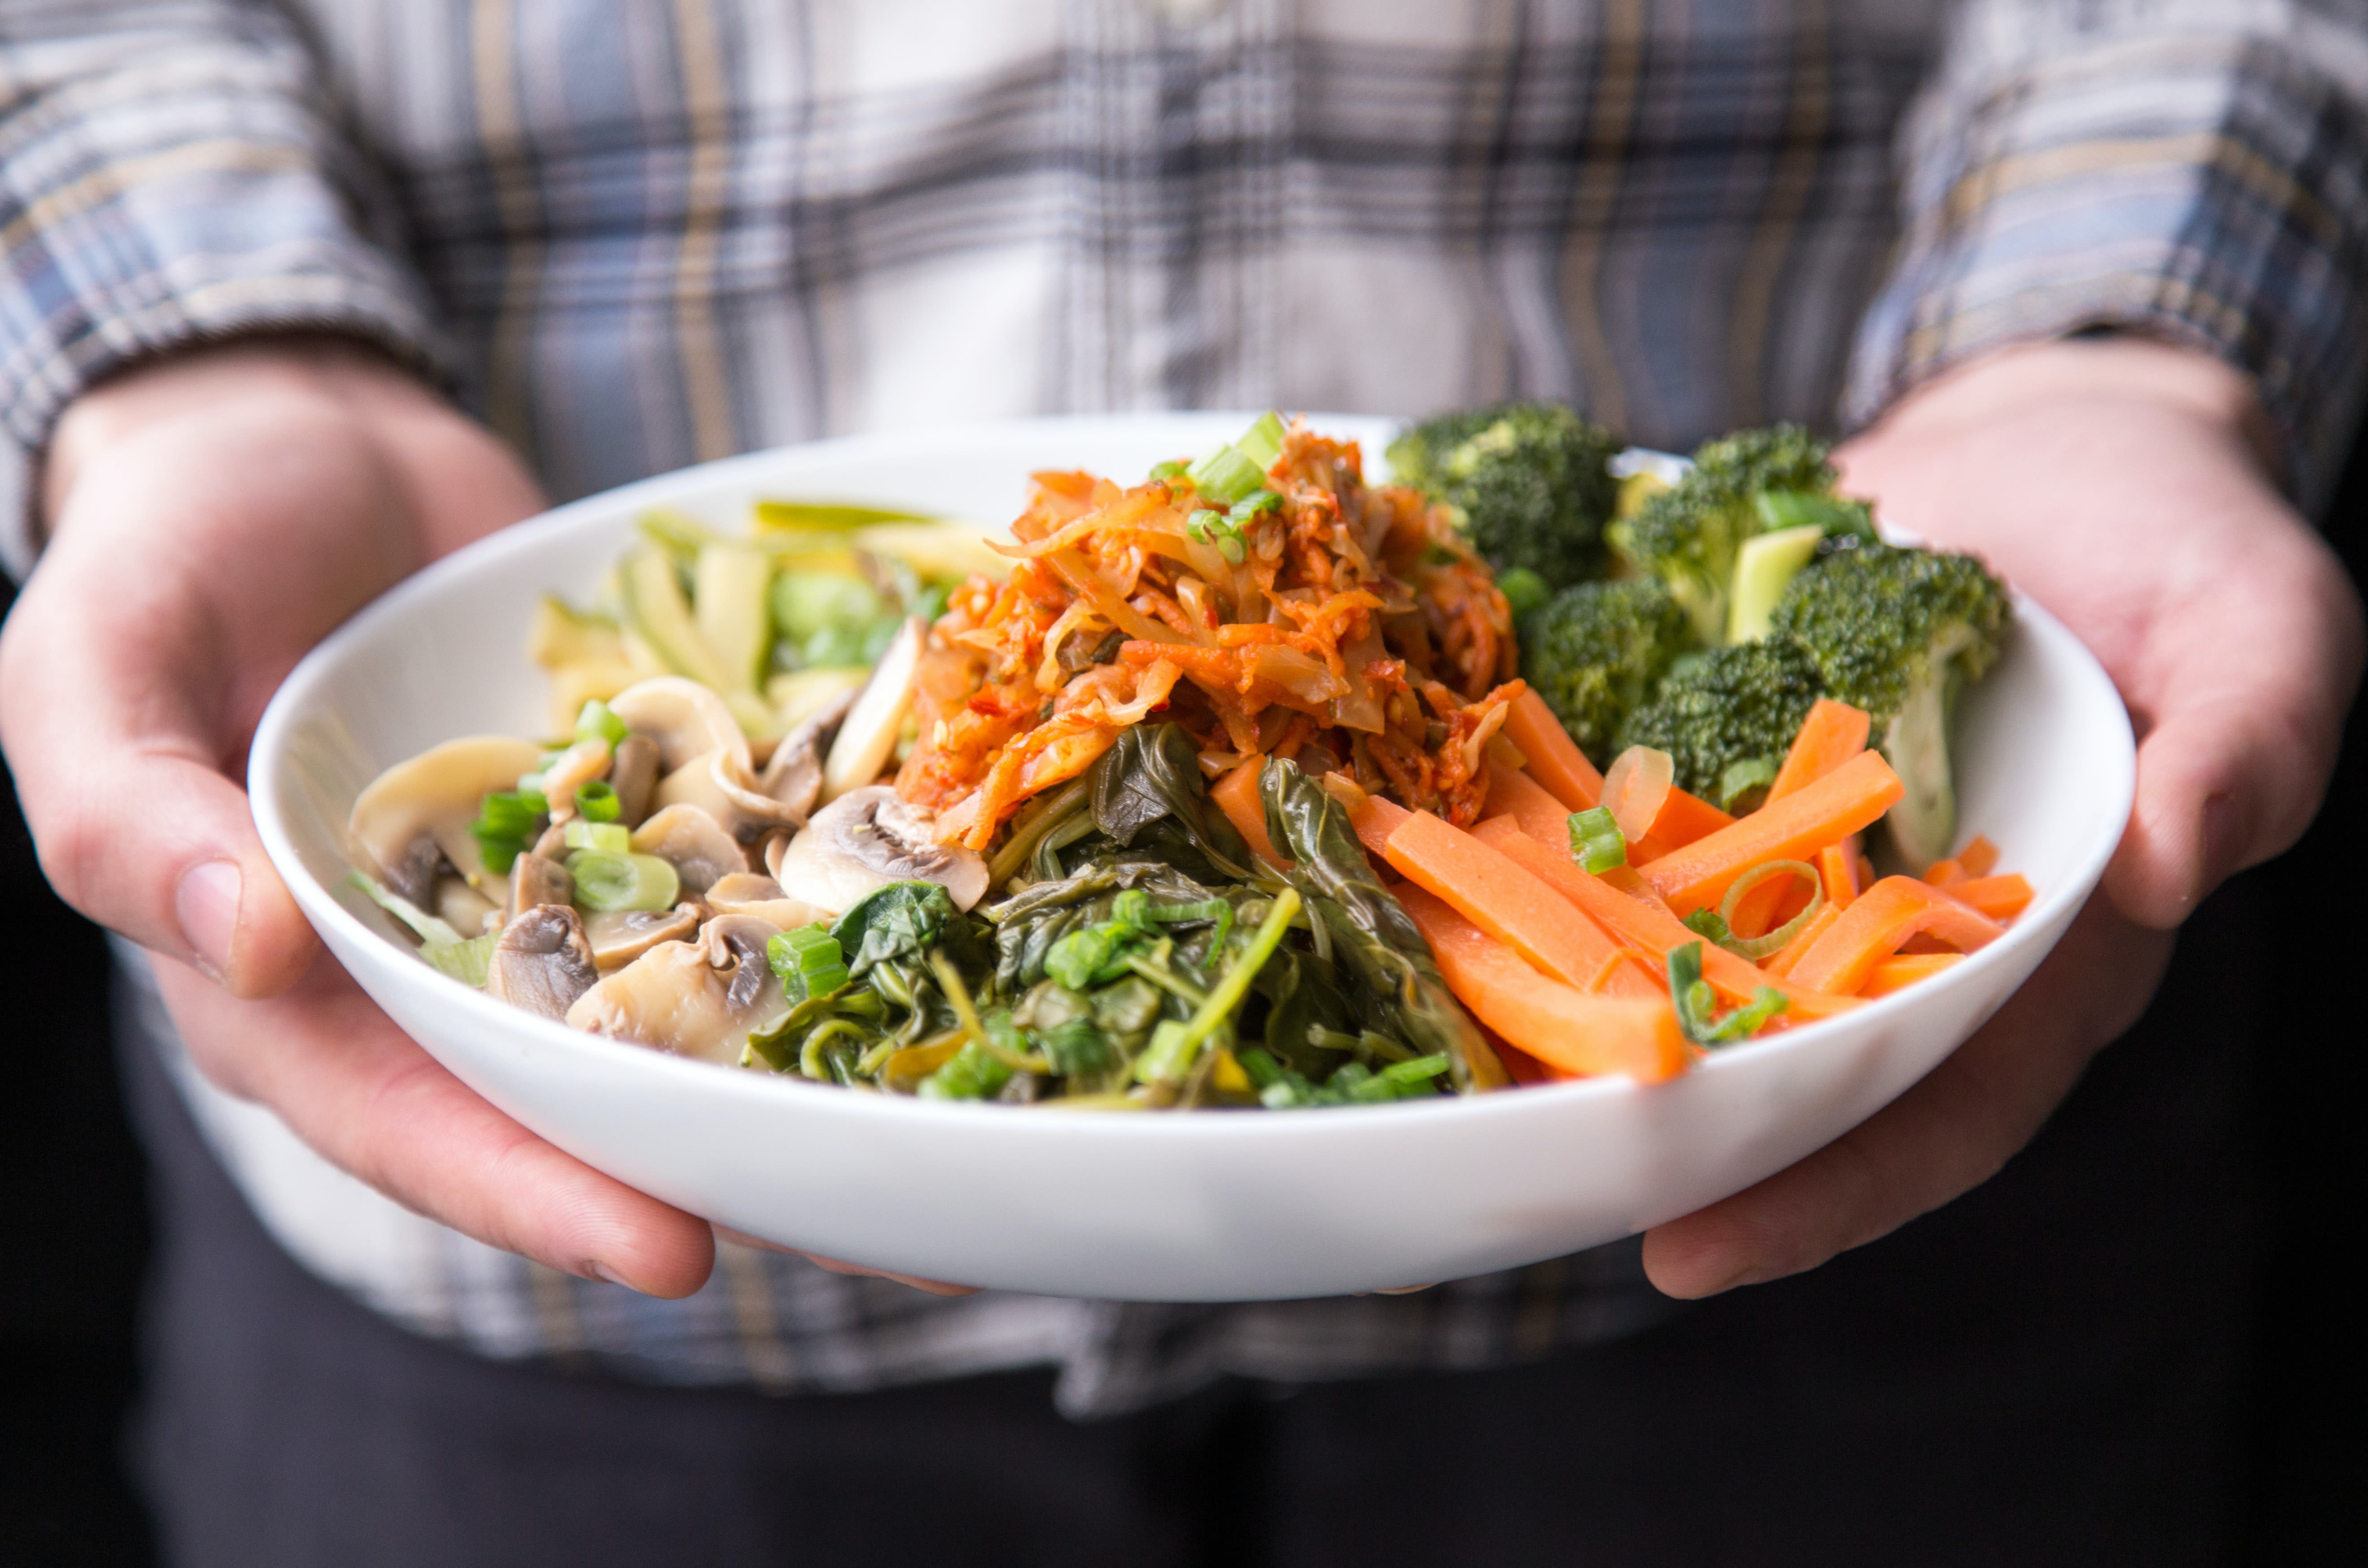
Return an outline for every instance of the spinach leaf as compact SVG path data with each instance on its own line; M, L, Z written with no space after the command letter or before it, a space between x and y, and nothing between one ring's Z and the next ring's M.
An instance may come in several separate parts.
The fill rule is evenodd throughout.
M1209 811L1197 745L1180 726L1171 722L1131 727L1093 766L1091 808L1096 827L1120 848L1130 848L1156 824L1167 831L1160 836L1177 836L1224 880L1250 881L1258 875L1248 847L1221 812Z
M1413 1046L1418 1053L1446 1053L1460 1092L1502 1088L1509 1080L1493 1050L1446 985L1417 927L1375 874L1339 802L1288 759L1269 758L1259 779L1269 834L1280 850L1297 862L1288 878L1331 935L1335 960L1360 982L1359 1001L1379 1010L1367 1016L1372 1026Z
M944 887L926 880L891 882L861 897L838 918L829 932L840 946L850 978L860 978L882 961L918 955L936 943L956 921L956 911Z

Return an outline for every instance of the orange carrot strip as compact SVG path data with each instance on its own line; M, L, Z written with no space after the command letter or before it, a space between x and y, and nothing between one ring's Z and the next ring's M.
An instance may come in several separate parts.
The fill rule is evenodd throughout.
M2031 884L2019 872L2002 875L1972 879L1949 886L1948 892L1993 919L2007 922L2020 915L2034 896Z
M1840 918L1841 909L1829 902L1786 946L1762 961L1765 973L1780 979L1789 978L1801 959Z
M1819 851L1816 863L1819 868L1828 901L1838 907L1845 907L1858 896L1859 887L1854 843L1847 839L1842 843Z
M1630 846L1630 862L1640 867L1730 825L1738 820L1707 801L1672 785L1646 835Z
M1525 772L1508 768L1492 759L1487 764L1490 784L1484 814L1490 816L1509 816L1530 835L1550 845L1566 845L1569 837L1568 821L1573 810Z
M1962 961L1964 954L1949 953L1891 957L1874 964L1858 994L1870 998L1889 994L1938 973Z
M1797 983L1830 993L1854 993L1862 986L1874 965L1896 952L1911 937L1927 934L1969 953L2003 936L2003 926L1944 892L1908 877L1896 876L1878 881L1849 908L1793 968L1790 978Z
M1702 939L1666 909L1646 898L1631 896L1613 888L1606 879L1589 876L1573 861L1520 833L1508 818L1481 823L1474 835L1539 878L1627 946L1656 977L1666 977L1666 956L1668 949ZM1807 1018L1827 1017L1856 1004L1768 977L1759 967L1724 949L1704 944L1704 978L1730 1000L1747 1003L1762 984L1772 984L1789 997L1793 1016Z
M1964 869L1968 877L1975 880L1987 878L1995 869L1998 855L1997 846L1982 835L1976 835L1955 858Z
M1640 998L1665 998L1668 994L1665 979L1657 976L1633 953L1623 951L1616 954L1600 971L1588 989L1590 994Z
M1525 1085L1547 1083L1565 1079L1572 1075L1552 1068L1537 1060L1484 1024L1476 1024L1514 1083Z
M1931 886L1949 888L1971 879L1959 858L1950 858L1932 863L1925 871L1922 880Z
M1280 855L1268 835L1260 790L1260 778L1265 757L1255 755L1224 776L1208 793L1254 851L1270 865L1286 869L1293 863Z
M1450 988L1484 1023L1548 1066L1578 1075L1622 1072L1644 1083L1662 1082L1684 1071L1688 1054L1673 1009L1667 1001L1593 996L1541 973L1443 902L1410 887L1402 901L1430 947Z
M1585 989L1622 949L1600 925L1559 896L1552 886L1497 850L1426 812L1412 812L1389 834L1384 853L1393 866L1497 940L1509 945L1532 964L1568 985Z
M1771 858L1801 858L1871 824L1904 795L1904 785L1879 752L1862 752L1827 776L1737 822L1650 863L1640 871L1643 881L1681 915L1716 903L1734 881L1750 868Z
M1766 797L1766 801L1775 801L1822 778L1865 749L1872 719L1866 711L1831 699L1819 699L1806 715Z
M1602 777L1567 733L1545 702L1534 690L1526 689L1508 705L1501 731L1525 756L1527 772L1571 812L1593 809L1600 802Z
M1363 846L1372 856L1384 857L1388 841L1393 832L1414 813L1380 796L1369 796L1349 812L1350 823Z

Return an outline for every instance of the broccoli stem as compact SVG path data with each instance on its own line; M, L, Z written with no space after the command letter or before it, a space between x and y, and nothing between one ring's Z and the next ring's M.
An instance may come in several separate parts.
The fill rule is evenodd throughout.
M1910 684L1903 705L1885 731L1882 750L1905 786L1906 793L1884 817L1896 849L1914 872L1947 857L1954 841L1957 813L1949 746L1950 718L1956 681L1944 673L1949 662L1936 659L1933 675Z

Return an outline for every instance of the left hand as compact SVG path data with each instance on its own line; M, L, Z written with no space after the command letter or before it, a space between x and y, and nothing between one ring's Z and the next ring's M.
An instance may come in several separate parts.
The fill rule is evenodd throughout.
M1846 493L1875 498L1885 519L1940 546L1974 551L2067 624L2101 661L2126 701L2140 744L2132 818L2103 882L2059 946L1991 1022L1895 1103L1833 1143L1742 1193L1647 1233L1644 1263L1654 1284L1674 1297L1700 1297L1804 1270L1882 1235L1987 1180L2034 1135L2093 1056L2141 1015L2169 961L2174 929L2223 879L2288 848L2311 822L2325 790L2363 657L2361 605L2336 558L2273 486L2249 388L2239 374L2203 355L2138 340L2058 343L1997 353L1922 387L1836 455Z

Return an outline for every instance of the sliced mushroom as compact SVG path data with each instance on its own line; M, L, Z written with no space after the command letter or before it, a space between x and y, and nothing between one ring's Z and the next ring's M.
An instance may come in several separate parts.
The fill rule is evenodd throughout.
M458 877L446 877L438 883L434 906L436 914L457 931L468 937L486 930L486 916L494 916L496 929L503 908L477 892Z
M541 844L531 853L518 855L513 864L509 887L509 910L522 914L541 904L572 904L575 891L572 874L555 856L545 853Z
M691 939L697 931L700 916L698 907L682 903L670 910L599 912L584 916L584 926L596 965L603 974L623 968L661 942Z
M803 825L804 815L757 790L754 779L727 748L719 748L661 779L654 795L655 803L661 808L677 804L694 805L705 811L742 843L754 843L776 827Z
M701 893L723 877L748 869L745 853L737 841L723 828L712 814L694 804L677 803L658 811L632 834L630 842L633 852L662 858L675 868L684 891Z
M428 845L482 892L491 884L477 841L469 830L488 793L514 790L519 777L537 768L542 753L533 743L508 737L472 737L446 743L386 770L356 799L347 830L358 858L378 869L381 880L417 903L433 896L436 858L427 851Z
M544 904L525 909L504 927L489 960L486 991L498 1000L552 1018L566 1018L572 1006L598 982L599 977L584 928L574 908L562 904Z
M658 676L634 684L609 700L610 710L632 731L647 736L658 747L660 773L670 773L720 746L732 751L745 771L752 766L746 735L722 697L698 683L680 676Z
M759 792L791 809L796 825L802 825L818 802L823 782L825 755L857 701L858 692L848 691L837 696L796 726L775 748L757 783Z
M569 1010L566 1021L575 1028L731 1065L738 1062L750 1031L776 1027L787 1011L787 997L764 960L763 946L771 930L762 923L725 915L711 922L698 942L665 941L589 989Z
M777 881L796 898L839 915L867 892L894 881L928 880L944 886L957 907L967 911L985 893L988 878L987 862L973 850L935 843L933 821L928 812L904 801L888 786L866 786L826 804L787 845L768 867Z
M876 780L893 751L909 704L928 633L927 624L916 617L908 617L877 665L838 730L825 761L820 798L825 804Z
M765 920L780 930L789 930L829 919L832 913L791 896L769 876L748 873L738 873L720 880L706 891L705 898L710 907L719 915L747 915Z
M652 809L652 796L659 775L660 755L657 744L648 736L636 733L629 734L616 748L609 779L620 809L618 820L629 828L640 825Z
M603 778L611 771L612 751L606 740L597 736L577 742L566 748L544 771L543 791L550 804L553 824L563 824L575 813L575 796L583 785Z

